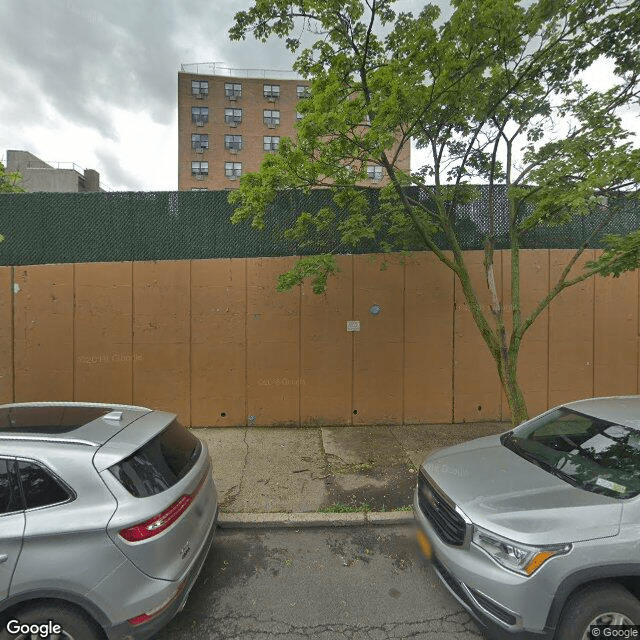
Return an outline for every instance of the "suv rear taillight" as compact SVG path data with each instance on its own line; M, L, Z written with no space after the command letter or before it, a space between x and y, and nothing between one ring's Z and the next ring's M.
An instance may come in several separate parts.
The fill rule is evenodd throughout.
M119 531L119 535L125 540L132 543L143 541L153 537L165 530L178 520L183 513L187 510L204 484L207 478L207 472L203 477L193 492L182 496L170 506L162 512L143 522Z

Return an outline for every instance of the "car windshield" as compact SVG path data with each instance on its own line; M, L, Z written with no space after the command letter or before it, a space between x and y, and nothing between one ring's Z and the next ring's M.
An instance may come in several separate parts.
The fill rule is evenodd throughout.
M640 430L566 409L560 408L536 418L501 436L502 444L524 458L573 485L589 491L617 498L630 498L640 493Z

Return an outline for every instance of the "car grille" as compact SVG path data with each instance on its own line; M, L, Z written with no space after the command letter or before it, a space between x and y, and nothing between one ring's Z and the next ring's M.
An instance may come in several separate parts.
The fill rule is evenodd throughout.
M449 545L460 546L464 544L467 531L467 526L464 520L428 479L422 470L418 479L418 498L421 511L430 523L441 540Z

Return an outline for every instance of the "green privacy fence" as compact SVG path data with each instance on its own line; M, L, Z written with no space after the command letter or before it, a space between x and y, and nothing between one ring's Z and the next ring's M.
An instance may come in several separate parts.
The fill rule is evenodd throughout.
M283 229L291 225L300 210L313 212L327 206L335 209L329 190L319 190L306 195L297 192L280 195L266 217L267 228L261 233L246 223L231 225L230 218L233 210L226 191L0 194L0 231L7 240L0 245L0 265L16 265L79 262L166 260L296 255L329 249L336 253L365 253L381 251L380 238L355 247L341 244L335 228L325 231L317 247L302 247L284 237ZM567 248L579 246L599 222L598 216L576 217L569 226L537 229L526 234L522 241L525 248ZM487 229L486 210L488 189L481 187L477 200L458 209L455 219L463 249L480 249ZM640 207L636 201L622 203L605 232L624 233L640 228ZM507 195L503 190L496 199L497 217L497 247L507 247ZM377 191L370 190L371 213L375 213L378 206ZM417 250L425 248L416 243L409 248ZM446 249L446 242L440 237L439 244Z

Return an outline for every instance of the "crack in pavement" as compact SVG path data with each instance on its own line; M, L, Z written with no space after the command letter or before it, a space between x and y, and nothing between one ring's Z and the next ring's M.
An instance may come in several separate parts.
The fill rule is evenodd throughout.
M244 478L248 460L249 452L249 446L247 441L248 429L245 427L243 435L243 442L246 448L242 469L240 473L240 480L238 485L234 485L225 492L225 496L220 502L220 507L226 510L233 506L233 505L242 492Z
M197 632L199 637L205 637L202 632L215 632L215 638L227 638L231 640L261 640L265 638L282 638L288 640L356 640L414 639L419 640L458 640L463 637L469 640L483 638L468 615L461 611L431 618L427 618L398 622L390 622L379 625L368 625L364 623L329 623L310 625L289 623L273 618L267 618L236 612L228 612L223 615L211 615L197 621L193 619L190 633Z

